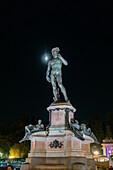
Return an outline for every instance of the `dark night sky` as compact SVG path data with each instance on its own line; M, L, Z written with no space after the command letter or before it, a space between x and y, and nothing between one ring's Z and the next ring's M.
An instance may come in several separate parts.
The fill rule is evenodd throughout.
M61 55L67 60L69 65L63 67L63 83L66 88L70 100L72 104L77 110L77 118L82 120L84 119L89 120L93 119L94 114L97 112L99 116L104 118L105 113L109 112L113 112L113 55L112 51L113 41L112 37L113 33L113 9L111 8L111 4L104 4L103 1L82 1L70 1L66 2L52 1L51 3L48 1L43 1L39 3L39 1L21 2L12 0L14 1L4 1L0 6L0 52L0 114L1 120L6 122L10 119L15 120L24 112L26 112L30 115L38 114L43 120L45 124L48 120L48 113L46 109L52 102L52 91L51 86L45 79L47 64L43 62L42 57L46 50L49 54L53 47L58 46L61 50Z

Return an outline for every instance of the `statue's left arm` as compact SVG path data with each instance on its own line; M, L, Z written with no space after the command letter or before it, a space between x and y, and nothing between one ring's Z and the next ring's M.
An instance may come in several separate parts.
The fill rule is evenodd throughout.
M59 53L58 56L61 60L64 65L68 65L68 63Z

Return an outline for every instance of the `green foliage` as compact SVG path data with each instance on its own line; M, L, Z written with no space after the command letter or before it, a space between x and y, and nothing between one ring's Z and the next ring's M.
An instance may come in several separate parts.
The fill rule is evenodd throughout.
M0 135L2 135L2 122L0 122Z
M0 136L0 151L2 154L1 153L1 158L7 158L9 154L9 150L11 146L11 137L7 135L4 135Z
M10 151L10 156L17 158L23 158L27 157L29 150L29 144L26 140L25 142L20 144L18 143L16 143L11 147L9 153Z
M2 154L2 158L5 158L9 156L9 151L12 147L12 146L16 148L17 146L17 151L16 149L15 154L18 153L16 154L22 157L26 157L27 153L28 153L29 147L28 143L21 144L17 143L22 139L25 134L25 126L29 124L29 118L27 114L25 113L23 113L22 117L16 121L12 123L10 120L8 121L7 128L1 127L0 125L0 135L1 133L0 140L0 151ZM21 149L22 153L20 155L20 151ZM4 133L3 131L4 129ZM20 150L19 148L20 146ZM16 146L13 146L14 145Z
M110 125L110 128L112 126L113 118L113 113L109 112L107 113L106 113L105 117L106 125Z
M12 134L13 129L13 125L12 121L9 120L7 124L7 131L6 129L7 133L8 134Z
M29 148L30 150L29 144L28 140L27 142L26 140L25 142L21 144L21 158L26 158L28 156Z
M105 128L107 131L112 131L110 132L111 134L109 135L110 138L110 135L111 135L112 138L113 138L113 113L109 112L105 115L105 126L107 127ZM107 132L106 135L107 135ZM108 126L110 126L108 127ZM109 129L109 130L108 130ZM108 132L109 133L109 132Z
M15 122L14 126L15 130L14 134L15 132L15 139L14 143L16 143L23 138L25 131L25 125L23 121L19 120L16 122Z
M11 147L9 153L10 151L10 155L8 156L12 157L11 156L15 158L20 158L21 156L21 148L19 144L16 143Z
M100 143L101 143L104 138L105 138L103 128L103 124L102 123L98 118L98 116L96 116L92 124L92 128L91 126L92 130L92 131L95 135Z
M112 133L110 129L110 126L108 124L106 127L106 139L111 139L112 137Z
M37 124L38 120L38 116L37 115L33 115L35 116L32 116L32 121L31 119L32 124Z
M25 126L28 125L29 125L29 118L26 112L24 113L23 113L22 117L17 120L14 124L14 130L13 130L15 134L15 138L14 143L18 143L18 141L20 141L23 137L25 134Z

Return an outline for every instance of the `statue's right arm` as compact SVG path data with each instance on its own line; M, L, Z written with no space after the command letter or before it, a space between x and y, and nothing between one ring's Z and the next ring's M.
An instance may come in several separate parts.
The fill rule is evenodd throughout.
M64 65L68 65L68 63L59 53L58 56L61 60Z
M52 82L50 80L49 74L50 76L51 65L51 61L49 61L48 64L46 75L46 78L48 82Z

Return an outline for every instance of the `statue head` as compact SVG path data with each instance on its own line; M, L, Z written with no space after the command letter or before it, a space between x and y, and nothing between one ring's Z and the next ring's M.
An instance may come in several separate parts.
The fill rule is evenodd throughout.
M51 50L53 51L51 51L54 58L55 58L59 57L57 56L60 50L58 47L56 47Z
M39 126L42 122L42 120L40 118L38 121Z
M32 127L32 124L30 124L29 127Z
M79 124L78 120L75 120L75 123L78 124Z

